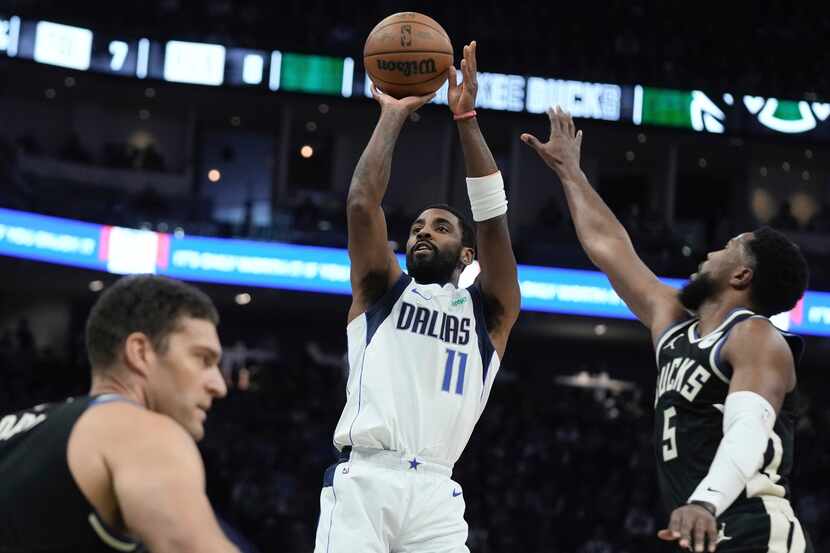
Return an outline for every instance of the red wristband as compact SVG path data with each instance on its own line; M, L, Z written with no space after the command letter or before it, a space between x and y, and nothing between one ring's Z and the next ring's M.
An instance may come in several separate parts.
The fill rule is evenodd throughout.
M472 110L467 112L453 115L453 119L457 121L460 120L468 119L473 118L477 115L475 110Z

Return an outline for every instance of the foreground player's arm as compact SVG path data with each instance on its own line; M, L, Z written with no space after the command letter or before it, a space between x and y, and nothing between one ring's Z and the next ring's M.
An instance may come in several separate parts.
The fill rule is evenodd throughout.
M372 94L381 107L381 114L373 133L354 171L347 198L348 247L351 264L351 280L353 300L348 317L349 322L362 313L384 293L400 276L401 270L388 241L386 221L381 205L387 189L395 145L400 132L409 115L435 96L409 97L397 100L378 91L373 85Z
M721 515L744 491L750 479L761 470L770 435L785 397L795 386L795 372L792 352L781 334L765 319L751 318L735 326L721 352L721 357L733 368L729 391L724 407L723 437L708 472L689 499L692 504L676 509L672 514L668 529L662 532L663 539L679 539L681 548L686 544L703 544L704 535L709 535L710 551L717 535L715 518Z
M478 279L486 302L488 331L499 356L503 357L509 333L518 316L520 309L520 291L517 276L517 268L509 233L506 213L480 213L474 204L474 216L477 226L477 252L481 271ZM464 155L466 171L471 199L474 203L478 186L487 186L486 179L498 179L500 198L504 196L500 173L475 117L468 117L457 121L458 129ZM476 44L474 40L470 45L465 46L461 67L464 82L458 86L455 67L450 68L448 97L451 110L459 117L474 111L477 88L476 67Z
M113 442L104 451L104 458L112 478L112 484L121 514L130 534L137 536L152 553L239 553L222 532L206 496L204 466L193 439L176 423L163 416L150 413L141 413L130 420L131 429Z
M580 166L582 131L576 132L571 115L557 107L548 110L551 128L550 138L545 144L530 134L522 134L521 139L533 148L546 163L560 178L579 241L592 262L607 275L614 289L643 324L650 330L655 341L669 324L684 317L684 311L677 298L677 290L660 282L654 274L642 261L637 254L625 229L588 181Z

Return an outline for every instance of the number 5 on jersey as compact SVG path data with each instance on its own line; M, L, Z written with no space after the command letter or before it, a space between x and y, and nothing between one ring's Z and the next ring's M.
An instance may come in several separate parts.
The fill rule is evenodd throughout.
M447 349L447 356L442 386L442 391L450 392L452 377L453 377L456 354L458 358L458 371L455 389L455 393L459 395L463 395L463 391L466 365L468 354L450 349Z
M676 414L676 409L673 407L669 407L664 410L663 421L664 419L663 430L663 444L662 449L664 461L669 461L678 457L676 437L676 428L672 424L671 420Z

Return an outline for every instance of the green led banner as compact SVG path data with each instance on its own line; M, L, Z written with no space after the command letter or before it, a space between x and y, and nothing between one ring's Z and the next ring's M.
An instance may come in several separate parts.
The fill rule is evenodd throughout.
M343 81L344 58L339 58L287 53L283 53L281 63L281 77L280 88L286 91L340 95Z
M648 87L638 85L634 86L634 101L632 113L632 123L659 126L668 126L712 133L724 133L726 115L719 105L703 92L697 90L689 91ZM731 94L725 94L719 101L730 106L734 104L734 99Z
M642 113L641 124L678 127L692 129L690 110L693 100L691 91L686 91L646 87L642 87Z

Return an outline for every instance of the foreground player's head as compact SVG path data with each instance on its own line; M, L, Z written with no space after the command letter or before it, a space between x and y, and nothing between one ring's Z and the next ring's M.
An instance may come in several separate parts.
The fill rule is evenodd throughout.
M424 284L437 283L443 285L449 282L457 285L459 276L465 267L473 262L475 255L475 234L473 228L457 210L445 204L435 204L424 208L411 225L406 247L407 272L419 283Z
M150 275L123 277L103 293L91 310L86 327L86 344L95 382L114 381L139 391L149 409L173 418L198 441L204 434L204 420L214 398L226 396L227 389L218 365L221 349L216 329L219 319L216 309L209 297L194 287L172 279Z
M742 299L757 313L769 316L791 309L803 295L808 283L808 269L806 261L797 245L781 233L768 227L762 227L750 233L744 233L731 239L723 249L708 254L706 259L680 292L680 301L689 310L696 311L708 300L717 298L726 293L735 294L737 299Z

